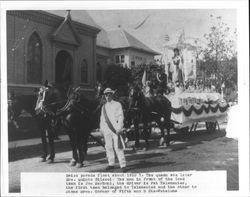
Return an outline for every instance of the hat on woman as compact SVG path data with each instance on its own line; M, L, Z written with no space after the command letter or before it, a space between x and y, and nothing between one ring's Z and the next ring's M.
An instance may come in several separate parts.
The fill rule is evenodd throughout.
M115 91L110 88L106 88L104 91L104 94L108 94L109 93L114 94Z

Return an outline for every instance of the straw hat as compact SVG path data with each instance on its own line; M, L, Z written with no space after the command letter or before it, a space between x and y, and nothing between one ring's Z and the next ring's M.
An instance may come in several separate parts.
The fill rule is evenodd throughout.
M115 91L110 88L106 88L104 91L104 95L105 94L109 93L114 94Z

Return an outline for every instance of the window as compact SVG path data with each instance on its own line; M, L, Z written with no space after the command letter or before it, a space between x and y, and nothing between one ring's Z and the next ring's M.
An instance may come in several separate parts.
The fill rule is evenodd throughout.
M124 55L121 55L121 63L124 63Z
M135 56L135 59L141 61L142 61L142 57L138 56Z
M81 83L88 83L88 64L86 60L84 59L81 63Z
M27 59L27 82L30 83L37 84L41 84L42 80L42 45L39 37L37 33L33 33L30 38L28 42Z
M116 54L115 59L116 64L122 63L126 62L125 61L124 55L117 55Z
M116 63L120 63L120 56L115 56L115 61Z

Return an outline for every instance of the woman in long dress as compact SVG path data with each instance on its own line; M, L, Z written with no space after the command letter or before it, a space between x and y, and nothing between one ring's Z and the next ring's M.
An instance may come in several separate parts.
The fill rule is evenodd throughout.
M179 83L183 83L183 78L182 67L183 67L182 63L182 59L180 55L179 50L180 49L176 48L174 50L174 57L171 59L173 59L173 63L175 67L173 75L173 82L179 81Z

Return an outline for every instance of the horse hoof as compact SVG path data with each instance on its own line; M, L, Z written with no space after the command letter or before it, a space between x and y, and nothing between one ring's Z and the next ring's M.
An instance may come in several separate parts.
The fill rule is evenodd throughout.
M134 151L138 151L141 150L141 147L134 146L133 149Z
M46 160L47 159L43 157L39 159L39 162L45 162Z
M162 146L164 144L164 140L165 139L161 138L159 144L159 146Z
M144 146L143 151L147 151L148 149L148 147L145 147Z
M47 164L50 164L54 162L54 159L49 158L47 161Z
M83 167L83 163L77 163L76 166L78 168L82 168Z
M69 164L71 166L75 166L76 164L76 160L72 159Z

